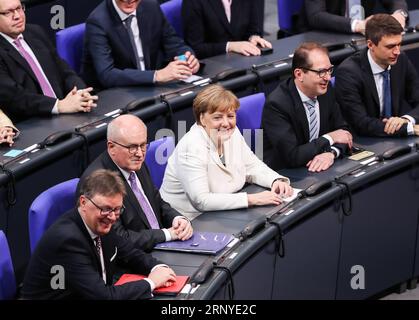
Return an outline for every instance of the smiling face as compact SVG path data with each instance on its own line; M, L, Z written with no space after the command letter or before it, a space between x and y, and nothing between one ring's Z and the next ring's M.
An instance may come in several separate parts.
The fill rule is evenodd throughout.
M229 139L233 133L236 126L236 113L234 109L226 110L218 110L213 113L206 112L200 115L200 120L201 124L205 129L207 133L215 143L219 143L220 144Z
M306 95L311 98L317 97L326 93L331 76L327 71L323 77L320 77L317 72L300 68L294 69L294 74L297 87ZM313 49L308 54L308 60L310 67L309 69L318 71L319 70L325 70L330 69L332 65L328 56L323 50Z
M108 152L113 161L121 168L129 172L136 171L140 169L145 159L147 140L147 129L143 122L135 116L129 115L124 115L114 119L112 125L115 129L110 136L108 133Z
M0 0L0 32L4 33L14 39L16 39L20 34L24 32L26 20L25 13L21 4L20 0Z
M375 62L379 65L384 69L387 69L388 66L396 64L400 54L400 50L402 39L402 35L384 35L381 39L376 46L371 40L366 41L371 54L371 55Z
M116 3L119 9L125 13L128 14L134 13L139 5L141 1L139 0L116 0Z
M119 219L119 215L118 215L113 212L107 215L102 215L101 211L98 207L102 208L104 210L119 208L121 208L123 201L123 194L117 194L110 196L105 196L97 194L91 198L91 202L85 195L81 195L79 199L79 211L82 216L84 221L93 233L97 235L102 236L106 234L110 231L113 224Z

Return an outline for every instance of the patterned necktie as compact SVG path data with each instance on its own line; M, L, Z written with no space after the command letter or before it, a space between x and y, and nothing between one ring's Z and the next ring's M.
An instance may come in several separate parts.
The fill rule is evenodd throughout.
M41 70L36 63L29 53L24 49L21 42L19 38L17 38L17 39L13 41L22 56L27 62L35 75L36 78L41 88L44 95L49 97L56 98L56 96L49 83L47 79L44 75Z
M147 201L144 194L142 193L137 184L136 176L134 172L131 172L129 178L129 182L130 180L131 187L135 195L138 200L140 205L143 210L152 229L160 229L159 224L153 211L153 210Z
M101 243L101 239L98 235L95 239L94 237L95 247L98 254L99 258L101 257L101 249L102 245Z
M317 102L317 100L313 100L311 99L305 102L306 107L307 106L309 113L309 140L310 142L317 138L318 126L318 121L315 107Z
M222 0L222 1L227 18L228 21L231 22L231 4L232 0Z
M392 101L391 94L390 79L390 75L389 70L386 70L381 73L383 77L383 104L382 117L386 118L390 118L392 114L392 106L391 99Z
M134 15L130 15L124 20L124 24L127 30L132 48L133 48L134 54L135 56L137 69L138 69L142 70L141 61L143 60L142 56L140 59L138 52L137 47L135 43L135 40L133 32L131 26L132 21L134 17Z

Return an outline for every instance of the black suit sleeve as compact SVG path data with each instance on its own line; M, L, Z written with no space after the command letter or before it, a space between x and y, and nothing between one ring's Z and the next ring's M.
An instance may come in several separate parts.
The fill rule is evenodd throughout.
M340 32L352 33L351 26L351 19L340 15L328 12L326 6L326 0L305 0L304 3L307 20L309 25L310 29L319 29ZM344 2L343 0L338 2Z
M299 144L295 131L292 125L293 121L290 113L284 112L282 107L275 101L269 100L264 108L263 115L263 120L265 133L271 142L276 154L279 154L288 168L304 166L318 154L322 153L330 149L330 143L326 138L320 137L311 142Z
M405 0L382 0L380 1L382 5L387 11L387 13L391 14L398 10L403 10L407 12L408 12L408 8L407 4Z

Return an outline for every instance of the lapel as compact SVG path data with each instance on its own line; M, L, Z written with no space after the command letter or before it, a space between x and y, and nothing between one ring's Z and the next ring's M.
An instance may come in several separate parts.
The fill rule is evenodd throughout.
M120 17L116 11L112 3L112 0L108 0L107 4L108 8L108 12L110 12L110 16L113 21L112 25L115 26L115 31L117 35L120 42L121 47L126 48L130 48L128 54L132 64L136 67L137 64L134 52L134 48L132 48L130 39L128 33L124 24L120 18ZM138 20L138 15L137 17ZM138 10L137 13L138 14Z
M111 285L113 280L112 278L113 276L113 270L112 265L111 258L115 259L117 257L113 257L117 252L117 248L114 244L110 239L109 234L101 237L102 247L102 251L104 260L104 264L106 272L106 281L108 285Z
M318 96L319 110L320 120L319 137L321 136L323 132L328 132L328 123L329 125L328 119L328 115L329 113L325 111L328 107L328 98L327 100L328 91L327 91L324 95L320 96ZM329 85L329 89L327 90L331 90Z
M102 269L99 254L98 256L94 242L91 237L77 209L75 209L74 212L74 217L75 221L82 233L89 246L90 251L92 256L96 257L95 258L96 263L96 267L101 278L102 278ZM106 259L104 253L104 261L107 277L107 278L111 275L108 273ZM103 243L102 245L102 251L103 249Z
M221 23L222 25L225 29L231 36L232 32L231 26L227 19L223 4L222 5L222 0L208 0L209 4L211 5L216 17ZM232 14L231 18L233 21L233 9L234 5L232 5L231 16Z
M18 50L14 48L14 46L9 43L4 37L0 36L0 46L3 50L7 52L7 54L21 66L30 76L33 80L34 82L38 83L36 77L31 68L27 62L18 51ZM26 38L25 36L25 40L26 42Z
M380 110L379 99L377 90L374 78L370 64L368 60L367 51L368 53L368 48L364 48L360 53L360 58L361 68L363 73L363 77L368 85L363 89L368 90L369 90L372 95L374 104L374 108L376 113L376 116L379 117L380 115Z
M390 74L391 99L392 101L392 115L395 116L400 116L400 111L399 113L400 108L399 101L398 97L400 96L400 84L398 83L399 79L402 79L401 70L398 65L401 65L396 63L395 65L391 67ZM399 58L400 60L400 55Z
M309 124L307 119L307 115L305 109L305 107L298 92L293 78L292 77L288 80L289 82L289 90L286 90L291 93L291 97L293 101L293 103L294 111L296 115L295 120L297 123L296 128L300 128L300 135L304 137L304 141L309 141Z
M147 28L150 24L148 21L151 17L145 14L143 8L143 3L140 3L140 4L137 9L137 22L139 30L140 40L141 38L141 44L143 52L144 64L146 70L150 69L150 49L148 45L145 45L149 43L150 43L149 34Z

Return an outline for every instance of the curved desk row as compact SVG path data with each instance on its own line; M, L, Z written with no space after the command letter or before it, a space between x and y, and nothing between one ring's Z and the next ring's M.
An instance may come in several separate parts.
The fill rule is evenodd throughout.
M45 119L35 118L27 120L18 124L21 134L13 148L23 150L31 146L35 149L17 158L9 158L4 155L10 150L6 147L0 147L0 160L2 164L0 174L2 205L0 209L0 229L5 230L10 243L13 260L18 281L22 280L29 257L29 248L27 218L28 208L37 195L51 186L68 179L79 176L88 161L88 156L92 160L105 149L106 145L104 141L107 123L131 102L146 99L145 104L131 112L144 120L148 124L149 140L153 140L156 133L163 128L170 128L178 138L187 130L194 121L190 107L193 99L202 88L200 85L193 86L179 83L173 83L160 86L117 88L99 92L100 99L98 108L88 114L61 115ZM288 75L290 71L290 55L301 41L313 40L334 45L331 57L336 63L354 52L356 47L345 45L350 42L353 36L316 32L311 32L279 40L274 42L274 54L248 58L233 54L219 56L204 60L205 66L203 73L204 78L214 78L217 73L229 68L239 68L248 70L244 75L220 82L225 86L233 90L240 96L252 93L258 87L268 94L281 77ZM64 140L49 146L39 145L47 136L63 130L73 133ZM419 43L419 35L412 33L404 36L404 44ZM419 12L411 12L411 19L419 21Z

